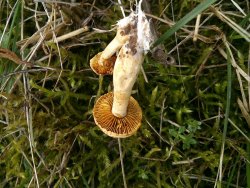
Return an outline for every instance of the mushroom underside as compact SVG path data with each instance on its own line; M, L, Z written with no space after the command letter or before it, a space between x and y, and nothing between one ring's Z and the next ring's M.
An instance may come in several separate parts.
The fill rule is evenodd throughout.
M132 97L130 97L130 99L127 110L127 114L125 117L121 118L116 117L112 114L113 94L114 93L110 92L100 97L97 101L94 107L93 112L95 122L104 133L112 137L117 138L123 138L128 137L132 135L137 131L141 124L142 114L141 108L140 107L136 100Z
M114 66L116 59L116 55L111 56L110 58L106 59L103 60L103 65L99 64L99 60L102 54L102 52L101 52L97 54L90 60L90 66L91 68L96 74L101 75L112 75L113 73Z

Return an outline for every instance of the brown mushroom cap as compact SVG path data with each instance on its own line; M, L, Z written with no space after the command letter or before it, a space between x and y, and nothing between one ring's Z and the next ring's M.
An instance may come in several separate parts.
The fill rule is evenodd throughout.
M116 138L123 138L128 137L132 135L137 131L141 124L142 116L142 111L139 105L135 99L131 96L130 99L127 110L127 114L124 118L120 118L117 117L112 114L113 94L112 92L109 92L98 99L94 107L93 112L95 122L103 132L109 136Z
M114 55L107 59L103 61L103 65L101 65L99 64L99 60L102 54L102 52L101 52L97 54L90 60L90 66L91 68L96 74L101 75L112 75L113 73L114 66L116 59L116 55Z

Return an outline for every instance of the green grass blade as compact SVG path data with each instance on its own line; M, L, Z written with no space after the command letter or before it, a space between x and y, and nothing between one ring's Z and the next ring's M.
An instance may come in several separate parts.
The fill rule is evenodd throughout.
M229 177L227 181L227 187L225 188L230 188L231 182L232 184L233 177L237 176L236 172L237 174L236 167L238 167L238 164L240 156L241 155L237 155L237 157L235 161L232 169L230 173Z
M15 9L11 24L8 34L6 35L6 39L3 40L3 44L1 46L8 49L11 49L12 42L11 41L13 37L13 33L14 33L13 31L14 27L18 27L18 23L20 20L20 15L21 5L20 1L18 1L16 6ZM14 36L15 38L18 36Z
M0 46L11 50L14 52L16 52L17 48L16 43L19 39L20 37L19 32L20 28L19 24L20 20L21 2L19 0L16 5L10 27L8 31L8 33L3 36L3 40ZM14 63L10 63L10 61L5 60L1 59L0 62L0 75L3 74L7 74L11 72L15 69L16 65ZM5 82L7 83L5 89L5 91L10 91L13 84L15 80L14 77L10 79L9 79L8 83L6 82L8 79L4 79L0 80L0 84L2 87Z
M181 19L172 27L161 36L153 45L153 47L154 47L162 43L168 38L172 35L178 30L195 17L211 5L217 1L218 0L205 0L196 7L190 12L187 14Z
M220 167L219 183L218 181L217 186L218 188L222 187L222 167L224 155L225 143L227 132L228 124L229 120L230 106L231 102L232 84L232 64L229 50L230 50L226 40L224 39L225 44L227 48L227 92L226 107L224 123L223 129L222 142L221 150L220 163Z
M246 26L249 21L250 17L250 13L248 13L248 16L247 14L239 24L239 26L244 27L242 26ZM232 40L234 37L235 39L236 32L234 29L233 31L229 38Z

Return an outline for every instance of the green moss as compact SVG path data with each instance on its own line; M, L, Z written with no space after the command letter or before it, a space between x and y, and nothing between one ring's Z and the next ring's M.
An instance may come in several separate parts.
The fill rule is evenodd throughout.
M41 3L38 4L36 21L32 11L26 8L35 9L35 3L20 2L10 19L10 23L3 38L2 47L7 47L21 57L22 48L21 37L28 38L36 32L38 23L40 27L46 26L48 33L52 27L62 23L61 12L66 24L55 34L59 37L87 25L90 30L58 43L51 42L53 34L49 34L35 51L31 61L37 67L27 68L18 67L12 62L0 59L0 139L0 187L37 187L35 172L36 171L40 187L122 187L123 180L117 139L109 138L95 125L92 113L94 103L99 96L112 90L112 76L99 77L89 68L89 60L97 53L103 50L115 35L115 31L109 32L103 30L108 30L122 17L119 7L115 4L107 1L98 1L92 6L93 1L87 1L76 7L58 3L58 7L46 4L48 13L55 10L57 20L56 24L48 25L48 18ZM232 82L230 108L227 127L227 134L224 133L225 146L222 166L223 174L222 180L218 186L233 186L246 187L249 183L249 143L239 130L230 125L232 121L246 135L250 128L245 120L246 114L242 114L237 102L238 98L242 101L247 114L249 113L248 84L243 75L248 73L249 44L229 25L214 15L211 8L201 15L201 22L205 21L199 29L198 42L193 42L191 33L194 29L195 19L182 26L175 36L164 38L164 46L169 52L179 44L178 51L174 50L171 55L176 59L176 65L168 65L158 61L148 54L143 65L148 81L145 81L143 74L139 74L134 90L133 97L137 99L143 111L142 126L136 134L122 141L124 168L128 187L211 187L215 184L219 167L225 114L229 104L227 98L229 80L226 67L234 58L237 64L243 70L232 68L232 74L230 78ZM159 0L150 2L152 14L168 21L173 18L170 1ZM231 2L222 1L216 7L222 7L221 11L243 27L247 28L244 19L239 11ZM187 0L174 3L173 8L176 22L183 17L202 1ZM0 33L2 33L15 1L3 1L0 7ZM158 34L162 36L170 26L156 19L152 19ZM38 32L38 38L27 46L23 51L24 58L33 50L40 36ZM237 4L246 11L248 4L243 0ZM127 2L123 5L129 10L131 5ZM21 17L22 10L25 19L30 18L22 22ZM24 32L21 36L21 24L24 24ZM27 84L22 78L27 75ZM237 74L243 74L240 80ZM229 49L225 42L230 42Z

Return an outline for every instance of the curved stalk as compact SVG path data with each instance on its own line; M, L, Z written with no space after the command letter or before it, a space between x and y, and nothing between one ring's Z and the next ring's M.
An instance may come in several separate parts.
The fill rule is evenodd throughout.
M114 92L114 97L112 109L112 113L117 117L122 118L120 117L125 117L127 113L127 108L132 89L137 77L140 70L141 65L144 59L144 57L143 52L138 49L135 51L138 51L134 54L132 50L127 47L127 45L124 45L121 49L117 58L115 65L113 74Z
M99 64L103 65L103 62L107 59L108 59L120 49L125 43L128 39L129 38L126 32L125 33L126 28L118 28L117 31L117 33L115 37L108 45L104 50L101 55L99 62Z

